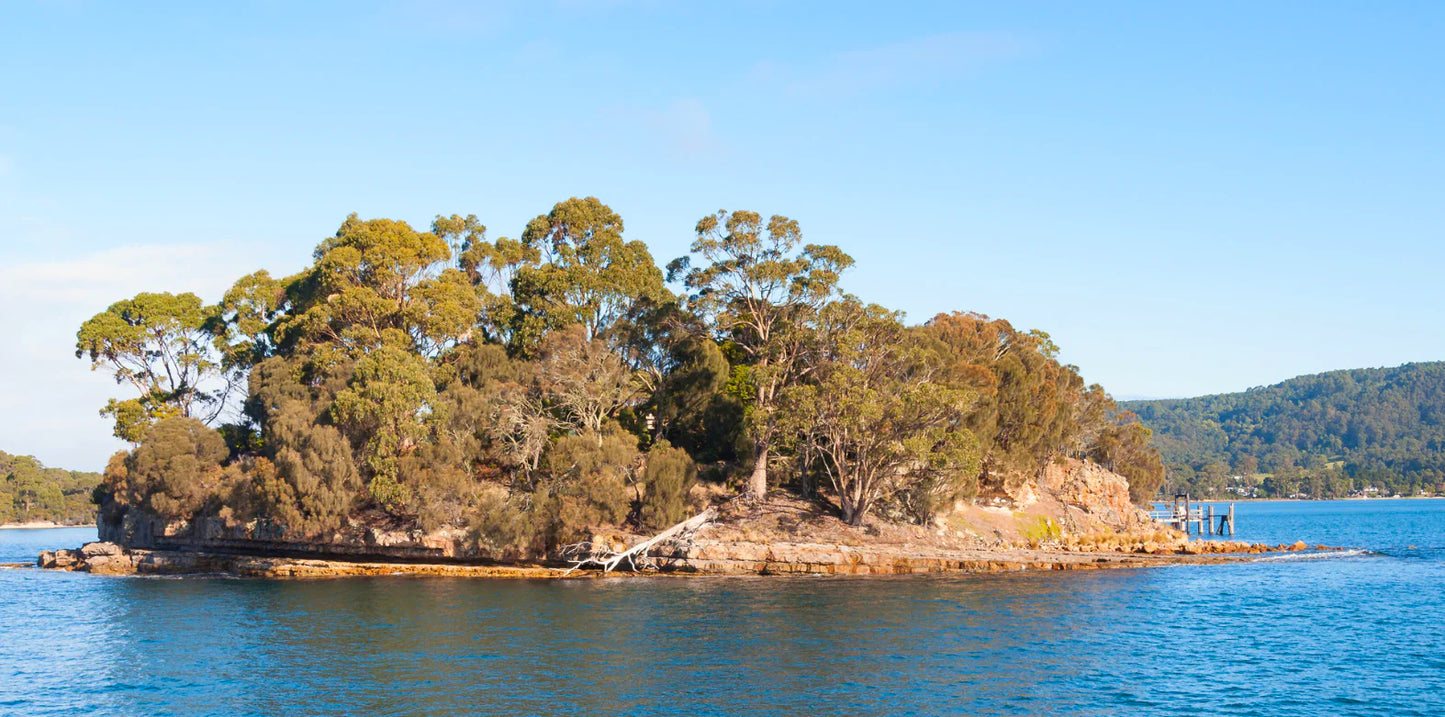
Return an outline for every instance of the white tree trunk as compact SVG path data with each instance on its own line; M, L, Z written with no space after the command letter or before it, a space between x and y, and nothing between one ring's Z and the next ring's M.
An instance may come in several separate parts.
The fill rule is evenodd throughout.
M761 500L765 498L768 486L767 473L767 464L769 456L769 447L760 443L755 450L755 463L749 480L748 493L754 500Z

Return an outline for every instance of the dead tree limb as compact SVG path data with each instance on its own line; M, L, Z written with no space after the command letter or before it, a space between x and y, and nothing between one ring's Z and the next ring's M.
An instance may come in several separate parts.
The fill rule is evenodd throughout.
M589 543L582 543L567 547L562 551L575 563L564 575L588 565L594 565L602 568L603 574L616 569L625 559L635 571L640 568L639 564L646 560L646 552L659 543L693 534L716 518L717 512L715 508L710 507L700 514L672 526L654 536L635 545L622 552L616 552L602 549Z

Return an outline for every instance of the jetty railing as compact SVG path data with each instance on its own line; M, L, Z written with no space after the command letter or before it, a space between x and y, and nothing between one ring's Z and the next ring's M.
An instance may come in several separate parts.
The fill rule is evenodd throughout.
M1180 530L1186 534L1235 536L1235 517L1234 504L1229 505L1227 511L1216 515L1214 505L1192 505L1187 497L1179 496L1173 506L1153 510L1149 512L1149 517L1156 522L1165 524Z

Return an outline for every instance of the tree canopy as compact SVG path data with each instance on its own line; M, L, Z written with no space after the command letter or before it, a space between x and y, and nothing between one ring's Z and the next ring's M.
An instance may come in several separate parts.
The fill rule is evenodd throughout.
M776 407L780 392L796 384L812 370L806 359L810 328L822 307L835 296L841 273L853 264L853 259L834 246L810 244L795 252L802 239L798 222L776 214L765 221L754 211L722 211L699 220L691 250L703 263L694 267L690 257L679 258L669 265L669 277L681 281L690 292L687 306L705 320L717 339L734 348L743 360L736 380L745 393L747 428L755 447L749 489L754 498L762 498L767 489L767 468L778 427Z
M212 516L235 522L265 523L288 535L316 536L366 524L461 530L502 553L538 555L606 523L658 528L700 507L692 487L701 479L731 485L757 499L780 488L830 503L852 525L874 517L922 522L976 495L1000 496L1062 454L1105 462L1137 485L1141 501L1157 487L1161 470L1145 431L1058 359L1049 337L976 314L944 314L921 326L842 292L839 281L854 261L836 246L804 243L797 221L745 211L719 212L697 222L691 256L669 264L675 295L643 242L626 237L622 218L595 197L567 199L531 221L517 239L491 239L475 215L439 215L426 232L398 220L349 217L314 249L312 265L292 276L247 273L212 307L193 295L145 294L117 303L80 327L76 351L138 393L107 408L134 447L111 460L98 495L106 521L133 509L170 520ZM230 385L245 386L244 399L225 401Z
M105 311L84 322L77 334L76 357L89 359L92 369L108 369L118 384L130 384L139 395L135 398L110 401L101 413L115 418L114 435L135 443L152 422L170 415L201 416L213 421L223 407L229 387L222 364L209 349L213 337L208 327L217 309L207 306L193 293L174 294L142 292L133 298L116 302Z

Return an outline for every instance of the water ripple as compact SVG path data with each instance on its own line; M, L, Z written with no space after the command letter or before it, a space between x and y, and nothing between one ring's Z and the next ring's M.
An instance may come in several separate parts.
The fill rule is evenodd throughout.
M1259 715L1445 714L1445 612L1439 589L1445 574L1445 510L1409 503L1395 520L1387 510L1329 523L1339 539L1297 533L1307 540L1369 547L1352 555L1153 570L897 578L639 579L558 582L396 578L281 582L212 578L176 580L115 579L31 570L0 571L0 714L640 714L973 714L1160 715L1184 712ZM82 533L0 534L0 561L25 560L41 547L75 545ZM1275 522L1287 525L1323 524L1283 507ZM1254 529L1283 531L1258 513Z

